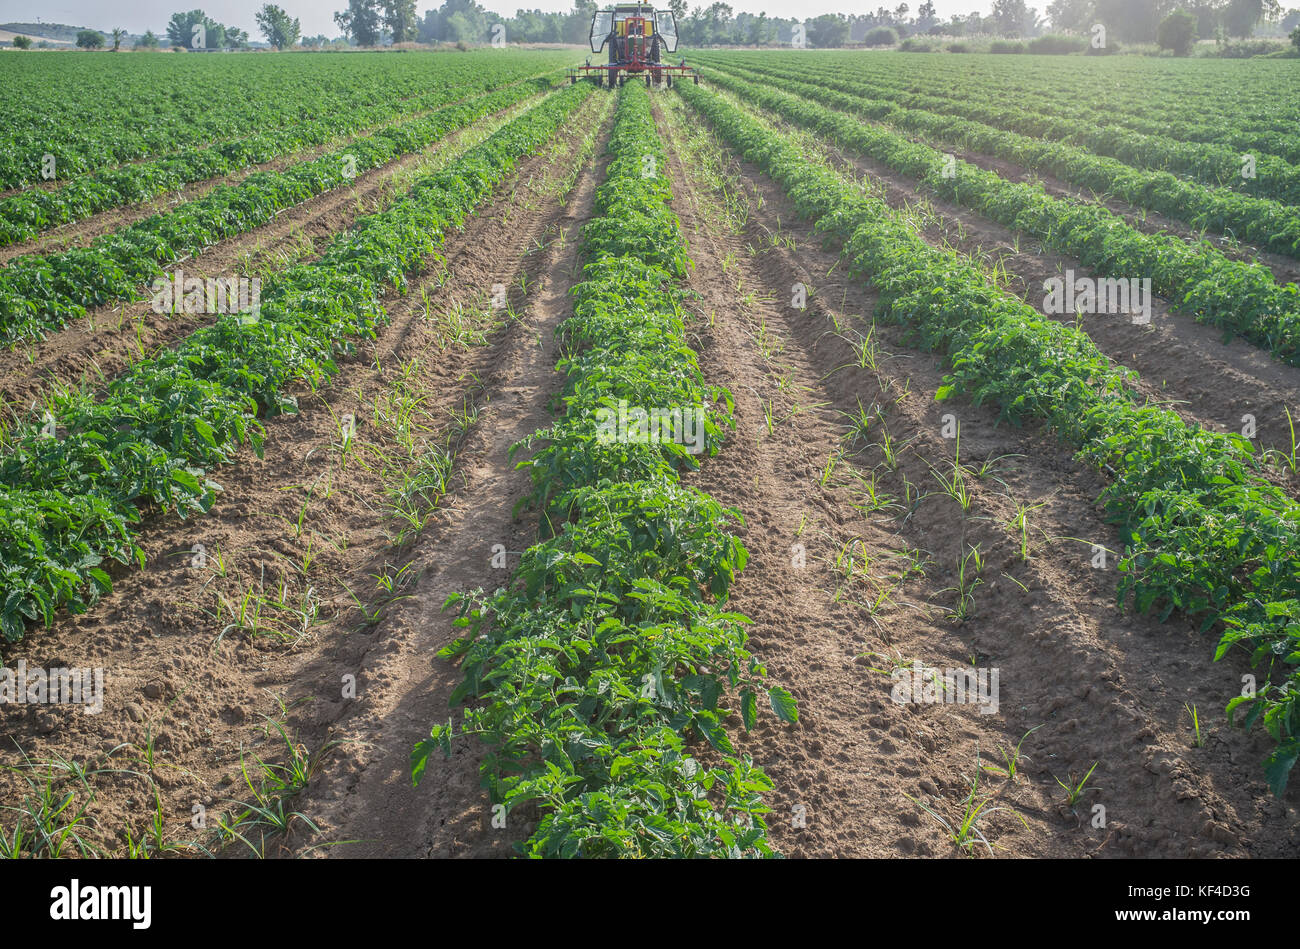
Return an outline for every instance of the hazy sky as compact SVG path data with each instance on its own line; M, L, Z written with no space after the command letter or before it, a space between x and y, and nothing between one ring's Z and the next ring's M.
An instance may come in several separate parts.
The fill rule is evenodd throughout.
M254 39L259 39L254 13L265 0L39 0L0 0L0 22L56 22L105 30L120 27L137 34L149 29L161 31L174 11L201 8L215 20L247 30ZM736 11L765 12L778 17L814 16L829 12L865 12L883 5L893 10L901 0L730 0ZM301 20L305 35L326 34L332 36L339 32L333 21L333 13L346 7L346 0L279 0L279 5ZM488 9L511 16L519 8L559 11L572 9L572 0L479 0ZM987 15L992 0L934 0L940 17L979 10ZM441 0L417 0L418 12L441 5ZM913 15L921 0L907 0ZM1048 0L1030 4L1042 8ZM692 8L696 0L688 0Z

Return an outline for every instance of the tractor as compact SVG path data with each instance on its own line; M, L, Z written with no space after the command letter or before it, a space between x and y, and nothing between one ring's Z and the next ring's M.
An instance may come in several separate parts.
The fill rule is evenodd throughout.
M596 55L607 49L608 63L593 65L589 57L585 66L571 68L568 72L571 84L581 78L593 79L598 83L613 88L631 76L643 75L648 88L658 83L671 87L674 77L690 77L698 85L699 77L695 69L686 65L684 59L677 65L663 62L664 54L676 53L678 41L675 19L672 12L637 3L615 5L612 9L598 10L594 13L589 37L590 49Z

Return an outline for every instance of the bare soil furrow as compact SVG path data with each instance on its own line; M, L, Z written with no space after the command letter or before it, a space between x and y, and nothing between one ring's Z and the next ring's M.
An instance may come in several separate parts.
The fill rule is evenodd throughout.
M216 318L210 314L154 313L149 299L90 310L84 319L44 338L0 351L0 403L17 413L26 412L51 384L94 385L114 376L143 354L167 345ZM536 103L536 96L443 138L426 149L360 175L350 187L325 193L284 212L268 223L214 245L168 270L182 270L187 278L228 277L245 274L255 275L318 257L335 236L391 199L394 178L454 149L469 136Z
M1020 780L1011 783L985 773L981 785L1026 819L1028 828L1003 811L984 828L1011 856L1294 854L1299 841L1294 807L1259 808L1266 741L1229 728L1220 713L1248 666L1237 658L1211 664L1212 642L1176 620L1163 626L1114 606L1115 571L1092 568L1093 543L1118 546L1092 502L1103 485L1046 432L995 426L996 413L931 398L944 373L932 356L907 351L900 331L879 326L877 370L859 366L846 328L873 309L872 294L839 278L840 263L758 168L733 166L751 196L744 239L693 236L691 250L711 327L702 331L702 364L737 395L738 430L720 455L703 468L700 485L745 513L751 562L734 590L734 606L754 619L753 639L775 680L787 684L802 703L797 736L768 725L742 744L778 783L772 836L793 855L882 855L951 853L936 822L907 799L907 794L951 817L968 790L977 760L993 764L1029 730ZM928 667L1000 669L1000 712L986 717L970 706L895 704L882 669L915 661ZM891 581L904 554L926 563L876 616L846 623L817 572L791 570L791 547L803 541L808 563L832 561L856 538L866 599ZM828 478L835 427L843 431L859 404L881 408L867 445L850 443ZM947 413L956 413L970 502L967 512L941 488L937 476L951 473L956 440L942 437ZM960 562L977 547L984 562L964 621L954 622ZM782 357L789 382L760 384L764 362L754 326L788 345ZM694 236L711 215L691 208L691 164L675 167L681 217ZM1083 801L1070 809L1056 780L1079 777L1099 762ZM863 516L853 508L868 504L863 475L899 506ZM1029 507L1030 559L1019 557L1019 535L1008 526L1020 504ZM1185 703L1198 706L1211 736L1203 748L1192 748ZM796 282L816 289L805 313L785 305ZM770 398L780 419L801 403L806 410L769 433L763 413ZM900 447L892 470L880 446L886 430ZM790 822L800 804L814 820L801 830ZM1105 807L1105 827L1093 826L1097 803ZM747 292L773 304L739 303ZM796 393L782 405L781 388Z
M138 835L159 800L168 841L211 843L218 816L253 798L241 775L241 760L259 783L254 756L279 766L290 756L279 724L299 749L321 754L326 764L350 745L331 746L328 725L348 706L338 668L357 675L360 702L376 684L365 677L360 657L387 646L379 633L420 564L411 565L412 542L427 550L438 525L429 519L451 481L405 499L406 520L395 512L412 475L435 470L452 479L474 428L474 406L498 395L484 381L511 377L510 360L527 334L522 324L490 306L494 283L503 283L515 311L539 295L546 254L530 254L569 216L554 194L566 164L599 115L596 98L562 129L555 150L524 160L492 200L401 295L386 301L393 320L376 341L345 362L328 390L298 392L299 413L268 420L264 458L247 451L214 476L225 488L209 515L192 522L150 517L141 538L148 566L116 577L114 592L85 617L65 617L5 650L5 664L98 666L106 670L104 712L93 717L62 707L5 707L0 717L4 763L39 762L58 756L92 765L94 846L119 853L128 827ZM243 833L267 854L280 852L287 839L250 825ZM23 776L7 771L0 793L17 800ZM197 805L207 817L205 830L190 826ZM238 842L230 853L248 853Z

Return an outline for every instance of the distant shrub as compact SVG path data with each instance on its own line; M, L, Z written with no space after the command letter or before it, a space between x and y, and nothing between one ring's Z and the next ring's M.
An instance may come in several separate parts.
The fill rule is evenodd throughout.
M1197 18L1184 10L1176 10L1160 22L1157 32L1157 41L1160 48L1170 50L1177 56L1186 56L1197 37Z
M1095 47L1089 42L1085 51L1085 55L1111 55L1119 52L1123 47L1119 42L1107 37L1106 44L1104 47Z
M13 46L18 49L30 49L32 45L32 39L23 35L14 36L13 42Z
M871 47L896 45L899 41L899 35L893 28L883 26L870 29L864 37L864 44Z
M927 53L933 51L933 47L929 44L914 38L908 38L901 43L899 47L900 51L910 52Z
M1291 42L1294 48L1298 51L1300 51L1300 26L1297 26L1296 29L1291 32L1289 36Z
M1087 41L1081 37L1058 34L1048 34L1029 41L1027 48L1028 52L1034 54L1065 55L1083 51L1089 45Z
M1260 39L1224 43L1218 54L1221 58L1234 59L1245 59L1274 53L1287 48L1276 40Z
M994 40L990 45L989 52L996 54L1015 54L1024 53L1026 50L1025 44L1019 41L1001 40Z
M963 42L955 42L950 44L946 47L948 52L953 53L968 53L971 51L969 45Z

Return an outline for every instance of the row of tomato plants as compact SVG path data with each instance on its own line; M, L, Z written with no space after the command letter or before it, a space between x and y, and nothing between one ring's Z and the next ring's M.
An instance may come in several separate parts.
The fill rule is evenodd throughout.
M947 113L980 118L981 108L958 100L936 100L939 113L907 107L896 98L881 98L879 88L857 81L840 79L817 70L796 73L808 82L793 81L788 74L774 73L771 66L745 66L746 71L768 78L780 76L783 88L894 127L923 134L932 140L1002 158L1039 172L1048 173L1079 186L1117 196L1137 207L1158 212L1200 228L1232 235L1278 253L1300 260L1300 210L1271 199L1253 197L1230 189L1208 187L1166 172L1136 169L1117 160L1100 156L1083 148L1008 131L998 124L964 120Z
M726 609L728 589L748 558L743 544L727 530L740 516L678 478L699 462L681 443L602 438L600 416L624 405L704 412L703 454L715 454L732 419L728 392L706 385L686 338L680 282L690 267L666 176L666 156L651 114L649 93L637 83L623 86L609 146L606 181L597 189L592 219L582 229L583 280L574 288L574 313L560 328L563 415L515 448L541 446L523 465L532 473L532 501L543 511L541 539L525 552L510 584L489 595L480 590L450 598L465 633L439 654L460 659L464 677L451 704L470 703L459 723L449 718L412 750L412 778L418 785L436 748L450 756L455 737L476 735L488 748L480 769L492 802L510 812L533 801L542 818L519 851L533 857L770 856L760 794L772 785L748 757L736 755L725 728L724 694L735 696L746 729L755 723L765 672L746 648L745 618ZM798 718L793 699L781 688L766 689L773 712L787 722ZM709 765L690 752L693 738L711 747Z
M831 53L821 63L904 97L914 93L951 97L959 91L969 100L1023 102L1044 116L1081 123L1093 134L1131 124L1124 119L1152 125L1119 134L1142 132L1151 137L1237 148L1255 154L1274 155L1290 163L1300 141L1300 110L1294 105L1294 73L1283 64L1271 63L1276 71L1243 70L1240 64L1221 62L1217 71L1200 62L1184 77L1162 72L1171 64L1111 58L1087 75L1066 61L1018 60L1001 57L996 62L928 56L903 68L883 57L865 61ZM1187 137L1175 133L1200 122L1206 134ZM1230 134L1226 140L1211 133Z
M283 211L333 189L349 184L355 176L421 149L495 111L501 110L553 86L556 80L542 77L449 106L354 140L336 150L278 172L258 171L235 186L219 186L203 197L96 239L88 246L57 253L18 257L0 272L0 342L40 335L86 313L87 308L136 298L145 284L164 273L164 265L194 254L215 243L265 224Z
M905 105L936 111L953 111L949 101L964 106L973 102L990 123L1005 128L1049 118L1096 125L1102 116L1108 128L1118 126L1147 135L1187 142L1213 143L1249 153L1275 155L1290 163L1300 162L1300 133L1296 117L1275 111L1266 118L1223 100L1214 84L1206 76L1168 89L1150 83L1156 76L1144 75L1140 80L1116 89L1118 76L1109 76L1107 85L1081 83L1078 71L1052 77L1028 63L1023 70L1004 61L993 72L947 68L941 62L926 70L903 73L883 62L827 58L817 65L869 84ZM1266 93L1276 106L1279 90L1274 86ZM1016 106L998 107L994 103L1017 102ZM757 59L737 57L738 61L753 62ZM1239 66L1234 76L1243 78ZM795 66L810 65L806 59Z
M58 180L99 171L126 162L155 158L204 144L214 144L264 131L352 112L358 103L388 103L419 96L431 88L465 86L515 60L530 59L536 70L559 67L565 58L559 53L514 54L493 50L452 57L430 54L395 57L366 53L346 57L297 57L293 58L202 56L0 58L0 126L7 132L0 146L0 189L43 180L43 155L53 155Z
M204 146L193 146L152 161L127 164L90 175L76 177L56 189L30 189L0 199L0 247L27 240L50 228L76 221L113 208L150 199L190 184L229 174L405 116L445 106L452 102L481 94L538 72L522 61L515 61L512 69L509 65L455 86L440 85L409 99L376 102L361 98L348 109L319 113L323 117L286 127L265 129L251 136Z
M1175 307L1201 321L1239 335L1291 365L1300 365L1300 286L1279 284L1262 264L1232 261L1205 241L1188 242L1171 235L1141 233L1101 205L1051 197L1039 184L1012 182L968 162L955 159L882 126L864 124L847 113L823 107L810 100L743 79L738 73L708 70L711 81L800 125L813 129L920 182L936 194L969 207L987 218L1034 237L1058 253L1078 259L1084 266L1105 276L1124 278L1150 277L1153 289L1174 302Z
M882 200L818 161L768 126L710 91L684 85L678 91L737 148L774 178L818 229L840 242L854 274L867 278L880 293L876 316L907 326L915 343L944 353L951 369L937 398L963 395L976 404L991 402L1010 420L1040 419L1078 449L1080 458L1112 473L1100 500L1123 542L1118 599L1141 612L1156 610L1163 621L1177 608L1209 629L1222 625L1216 659L1239 647L1246 649L1265 682L1254 694L1235 697L1226 705L1230 716L1244 707L1244 726L1261 722L1277 744L1264 763L1269 784L1280 797L1300 746L1300 505L1263 477L1249 440L1188 425L1174 411L1139 403L1128 383L1136 374L1110 362L1081 330L1046 318L996 285L976 263L950 250L930 246Z
M22 637L27 621L51 623L60 605L80 613L112 587L104 562L145 563L136 535L145 505L186 516L207 512L220 489L208 474L247 442L261 452L262 417L296 409L289 386L322 386L337 372L337 360L388 320L381 300L388 287L403 288L405 275L415 271L443 244L447 230L460 225L512 169L516 160L540 147L591 91L580 85L548 97L438 172L418 177L409 191L380 213L360 218L350 230L336 237L318 260L271 276L257 315L227 314L110 381L101 397L80 389L53 395L43 415L35 415L5 434L0 466L0 630L9 641Z
M1241 176L1243 154L1235 148L1223 144L1182 141L1162 135L1147 135L1108 123L1099 122L1095 114L1090 119L1068 118L1017 111L1010 128L1043 139L1077 145L1135 167L1180 173L1213 186L1230 186L1245 193L1271 198L1289 205L1300 205L1300 168L1279 156L1261 152L1254 155L1256 174L1252 179ZM927 97L912 97L900 91L901 101L927 108ZM968 104L963 108L982 119L990 113L980 106ZM886 80L877 87L876 95L888 94L893 85Z

